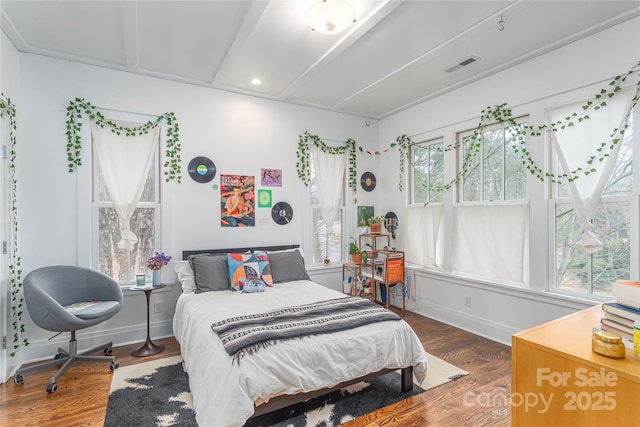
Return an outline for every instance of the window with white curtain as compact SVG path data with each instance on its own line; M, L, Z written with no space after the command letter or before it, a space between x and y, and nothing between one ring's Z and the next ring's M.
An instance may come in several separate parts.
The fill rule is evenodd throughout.
M602 245L599 250L591 252L582 245L583 227L570 199L566 184L556 184L553 188L553 197L550 204L551 222L551 250L554 255L554 279L551 290L564 293L579 295L592 295L608 298L612 298L612 283L617 280L637 278L639 271L633 271L632 253L639 254L638 225L640 221L638 209L639 190L636 183L640 181L634 162L634 150L637 154L640 137L637 127L638 119L638 110L630 116L630 126L621 141L611 175L604 184L603 194L596 206L589 223L592 231ZM558 174L562 174L563 170L557 156L553 156ZM577 182L585 178L580 176ZM602 162L598 167L603 168Z
M514 138L518 127L503 123L485 127L478 141L472 138L474 130L463 132L458 134L460 165L474 149L473 144L480 143L479 153L472 157L467 171L462 178L462 182L459 188L459 200L463 202L486 201L505 201L523 200L527 198L526 189L527 169L515 149L521 149L519 142ZM526 117L515 120L519 124L526 123Z
M411 152L411 174L409 180L410 190L410 204L423 204L433 202L442 202L443 198L442 185L443 187L444 166L443 137L413 144L410 148Z
M121 220L108 193L104 175L93 146L92 165L93 182L92 201L92 239L93 243L92 264L99 271L122 283L135 281L135 275L148 272L146 261L149 256L153 255L154 249L159 247L160 231L160 200L159 141L157 137L154 144L153 154L140 199L135 208L129 223L130 230L137 239L132 250L121 249L118 245L122 238L121 227Z
M345 222L345 207L344 198L346 181L343 173L339 184L343 191L342 191L336 215L330 226L327 226L322 216L322 211L318 194L318 182L314 162L310 160L310 194L312 213L312 264L322 264L326 258L333 262L340 262L344 260L346 244L343 230Z

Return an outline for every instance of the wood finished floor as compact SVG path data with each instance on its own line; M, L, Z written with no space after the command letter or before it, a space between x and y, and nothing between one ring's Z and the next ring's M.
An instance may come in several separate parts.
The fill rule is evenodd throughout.
M492 406L486 400L510 394L510 347L486 339L422 316L407 312L405 319L415 330L427 351L469 372L468 375L359 418L343 425L347 427L378 426L510 426L510 408L506 406ZM15 385L12 378L0 386L0 426L103 426L112 375L106 363L87 363L79 362L67 370L58 380L58 391L50 394L45 391L50 376L56 371L54 367L24 375L24 384ZM179 347L174 338L153 340L166 345L166 349L158 355L140 358L130 356L130 351L140 345L114 347L114 354L121 367L155 359L179 355Z

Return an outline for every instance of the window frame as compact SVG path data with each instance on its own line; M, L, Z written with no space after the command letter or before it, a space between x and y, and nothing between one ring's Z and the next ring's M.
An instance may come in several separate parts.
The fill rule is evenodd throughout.
M593 294L593 275L590 270L589 276L590 280L587 286L588 292L583 292L560 288L558 284L557 269L555 213L557 204L570 203L569 196L561 188L559 184L549 183L547 239L548 243L548 279L545 291L550 293L586 299L601 302L611 300L612 296ZM635 172L632 177L632 188L630 193L603 194L599 203L624 202L629 204L629 241L630 262L629 269L630 278L639 277L640 273L640 265L637 261L640 257L640 210L640 172ZM636 108L631 114L633 118L631 143L633 151L632 157L632 171L637 170L633 166L640 164L640 108ZM551 170L559 171L559 161L550 141L548 141ZM591 259L589 265L593 264Z
M309 243L308 247L310 248L311 254L306 261L311 266L317 266L324 265L324 260L316 260L315 236L320 234L314 225L315 211L320 209L319 203L313 203L313 193L315 185L315 170L313 165L313 161L310 157L310 170L309 193L309 210L310 232L308 233ZM347 245L346 231L348 230L347 223L347 216L346 195L348 190L347 185L347 170L344 171L342 182L342 186L341 199L336 218L340 218L341 223L340 250L341 255L339 260L331 260L332 263L342 263L346 261L347 253L346 249ZM329 250L327 246L325 253Z
M99 251L100 234L99 225L99 210L103 208L113 208L113 202L104 200L98 200L100 181L100 171L98 162L93 145L91 143L91 164L90 173L91 179L90 202L91 221L90 219L91 247L89 264L93 270L108 274L100 270ZM136 209L154 209L155 224L154 231L155 235L154 248L162 248L162 189L163 181L161 178L161 155L162 137L159 137L154 151L152 164L149 173L153 172L155 178L153 201L139 201L137 205ZM135 284L135 272L132 272L132 276L124 280L120 280L113 278L122 286L127 286ZM127 256L127 262L129 266L131 261L129 258L130 253L128 251ZM146 268L144 274L150 273Z
M431 159L432 152L431 147L435 145L440 145L442 154L442 178L440 184L444 186L445 160L446 156L444 154L444 139L443 135L438 137L429 139L411 144L409 148L410 161L410 172L408 181L408 205L425 205L431 203L443 203L442 199L433 201L432 198L434 191L426 191L427 196L425 201L419 201L415 200L416 181L415 177L416 173L414 151L416 147L427 148L428 156L427 164L429 164L428 171L426 171L427 179L429 184L427 188L431 187L432 180ZM438 192L442 196L444 191Z
M485 199L485 194L484 187L485 183L484 170L484 142L482 142L480 157L480 200L464 200L464 188L465 176L461 176L460 182L456 184L456 197L457 203L465 203L508 202L527 201L529 198L527 181L529 177L525 165L523 172L524 181L523 186L525 191L524 198L516 199L506 199L507 178L506 167L506 151L503 136L502 151L502 162L501 166L502 178L502 197L499 199ZM465 138L469 137L475 133L477 129L469 129L455 133L456 147L456 174L458 174L464 163L465 152L464 148ZM495 122L484 127L483 134L487 132L492 132L496 130L500 130L504 131L513 126L507 122ZM529 115L527 114L512 119L519 125L528 124L529 119ZM528 144L528 137L526 142Z

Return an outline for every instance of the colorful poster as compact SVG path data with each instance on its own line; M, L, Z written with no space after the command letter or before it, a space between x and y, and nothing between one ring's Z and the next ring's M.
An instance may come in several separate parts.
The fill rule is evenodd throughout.
M263 186L282 187L282 170L278 169L261 169L261 185Z
M272 207L272 190L269 190L262 189L258 190L258 207L261 208L268 208Z
M358 227L362 227L367 226L367 219L374 216L374 207L372 206L357 206L357 225Z
M254 176L231 175L220 175L220 182L221 210L220 218L222 227L251 227L255 225L255 180Z

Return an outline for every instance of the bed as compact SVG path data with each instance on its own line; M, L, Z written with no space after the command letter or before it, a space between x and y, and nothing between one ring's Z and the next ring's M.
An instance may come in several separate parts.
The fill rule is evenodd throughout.
M200 426L242 426L248 419L330 391L346 384L401 369L402 374L398 386L407 391L411 389L414 375L420 383L425 377L427 368L426 354L418 337L404 320L375 322L352 328L282 340L272 340L257 346L255 351L242 351L232 355L211 325L232 324L239 318L256 316L293 307L303 307L343 302L348 296L311 281L304 267L304 260L296 245L283 246L208 250L183 252L183 261L177 261L175 266L183 291L178 300L173 321L174 335L179 343L192 394L196 420ZM227 255L249 257L251 253L268 254L267 268L246 262L272 281L272 286L265 286L262 292L248 293L231 290L237 275L228 268L236 259Z

